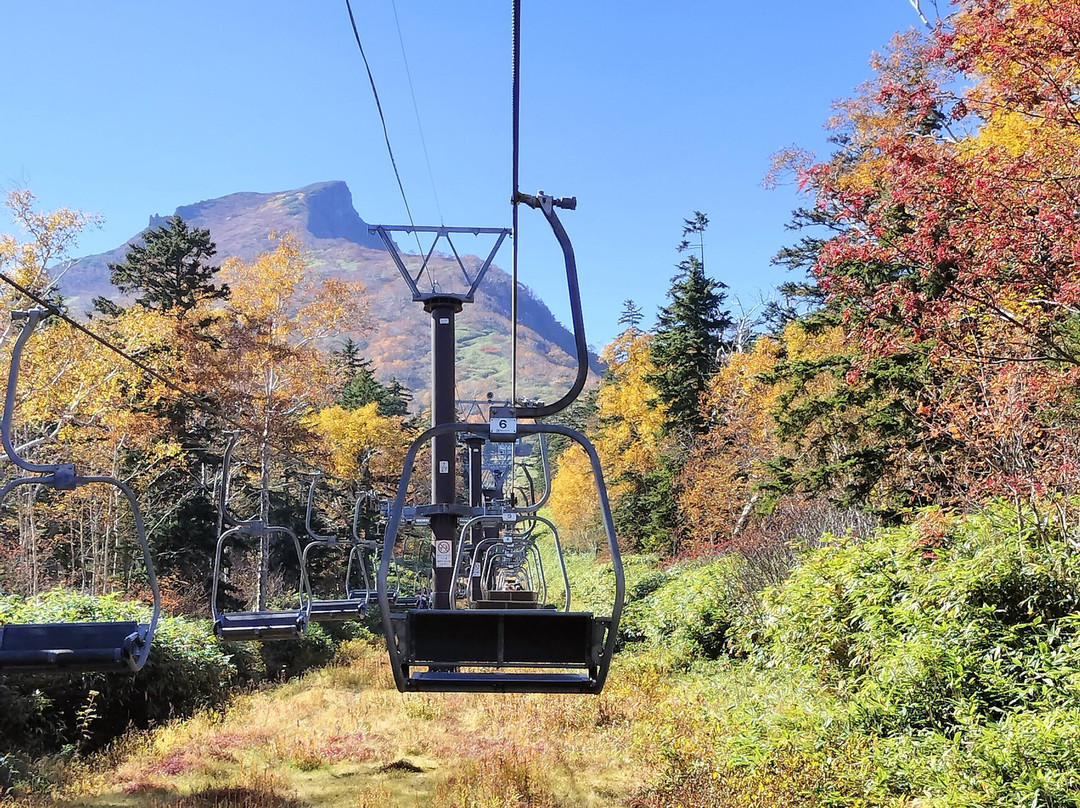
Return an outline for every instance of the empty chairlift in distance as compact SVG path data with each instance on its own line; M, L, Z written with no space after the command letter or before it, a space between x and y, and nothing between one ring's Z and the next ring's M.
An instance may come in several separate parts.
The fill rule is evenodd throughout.
M136 538L145 566L148 584L152 593L153 605L149 621L121 620L91 622L6 624L0 627L0 671L111 671L134 672L140 670L146 662L160 614L161 598L141 512L134 492L127 484L111 476L86 476L77 474L73 464L42 464L30 462L19 455L12 440L12 426L21 359L26 345L39 324L50 313L45 309L12 312L12 321L22 321L22 328L13 348L0 431L5 452L14 465L31 475L9 480L0 490L0 504L15 487L38 486L60 491L69 491L95 484L115 487L128 502L132 513Z
M369 593L365 590L350 590L348 582L354 555L360 549L359 540L355 535L355 511L354 516L354 542L341 542L335 534L317 534L312 525L312 517L314 494L320 475L316 473L311 475L308 491L305 519L305 528L310 540L304 547L302 559L303 567L309 583L315 578L313 565L314 559L313 550L349 550L344 562L342 588L344 597L332 598L317 597L313 594L310 606L310 621L321 623L350 621L362 618L369 601ZM363 567L363 557L357 554L357 559ZM366 577L366 569L362 574Z
M233 451L239 436L233 433L229 438L223 458L222 475L219 496L219 507L223 524L229 527L219 535L215 554L211 605L215 632L220 638L228 640L276 640L297 638L305 632L310 621L311 589L303 566L303 550L295 532L285 526L271 525L257 518L241 520L229 511L228 503ZM245 540L257 539L260 553L270 553L272 537L283 539L294 550L299 570L299 584L295 599L296 607L276 608L261 607L256 597L254 609L242 611L227 611L220 607L222 585L227 583L223 562L224 549L229 545L238 546Z
M362 600L368 605L377 606L379 597L376 582L377 569L381 552L382 531L390 503L379 498L375 491L366 491L358 497L354 510L352 534L353 538L346 574L349 599ZM398 608L418 608L428 601L427 574L430 570L430 548L427 542L410 532L402 537L400 552L395 554L389 581L389 601ZM365 509L364 520L369 526L361 537L360 521ZM367 537L377 535L379 539Z
M459 601L464 601L464 607L474 609L559 609L570 612L571 596L570 584L562 548L555 525L544 517L524 515L497 507L493 513L472 518L463 526L455 556L454 580L458 582L458 592L465 596L451 600L451 608L458 608ZM561 576L559 580L561 604L549 602L549 583L540 542L549 539L551 549L549 558L557 560ZM479 538L473 533L477 526L483 528Z

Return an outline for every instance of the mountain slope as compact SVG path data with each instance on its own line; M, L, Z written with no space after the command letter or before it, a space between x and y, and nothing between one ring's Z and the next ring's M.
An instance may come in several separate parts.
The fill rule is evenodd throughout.
M175 211L191 226L209 229L218 250L215 262L234 255L247 259L272 248L271 233L293 232L305 243L315 275L361 281L367 289L370 318L369 328L358 327L340 335L341 342L350 335L374 362L380 379L396 378L414 390L424 403L430 374L430 320L420 304L411 301L409 291L389 253L354 209L350 190L344 182L328 181L281 193L237 193L180 207ZM510 277L493 265L471 304L458 317L458 398L484 398L489 391L499 400L510 397ZM523 287L519 300L519 394L553 400L569 386L576 370L573 336L556 320L544 303ZM108 263L122 261L129 245L139 239L141 233L108 253L81 258L64 279L63 290L77 308L87 308L95 294L117 299L118 292L109 282ZM452 256L435 252L430 263L439 278L460 278L460 269ZM415 251L405 262L416 261L417 244L401 240L402 249ZM470 271L482 260L463 253L461 258ZM168 217L150 216L149 228L164 224ZM476 252L486 256L490 243L476 243ZM471 235L454 244L462 252ZM598 370L596 358L591 356L592 369ZM431 243L421 243L425 252Z

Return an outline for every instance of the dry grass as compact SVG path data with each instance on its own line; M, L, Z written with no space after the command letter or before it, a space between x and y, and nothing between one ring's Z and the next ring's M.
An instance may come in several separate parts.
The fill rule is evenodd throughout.
M664 734L655 728L680 714L673 684L647 662L620 659L603 696L448 694L400 694L394 690L383 647L352 642L344 649L337 664L275 688L238 697L224 713L205 713L127 738L110 753L97 758L45 801L22 800L19 808L103 806L262 808L308 805L348 808L438 805L500 807L610 806L624 801L657 776Z

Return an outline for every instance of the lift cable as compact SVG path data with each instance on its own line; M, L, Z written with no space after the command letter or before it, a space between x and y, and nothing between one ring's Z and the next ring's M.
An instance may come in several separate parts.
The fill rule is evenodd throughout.
M427 149L419 111L409 67L402 33L395 0L391 0L398 36L415 115L423 152L437 212L439 216L440 224L445 224L431 166L429 154Z
M382 126L384 137L391 163L411 226L416 227L407 198L400 174L397 167L392 148L385 118L371 69L361 41L350 0L345 0L349 17L356 42L364 63ZM424 252L419 240L419 235L414 231L419 252L422 256Z
M513 0L512 23L512 192L511 200L512 208L511 331L511 406L517 406L518 336L519 302L518 287L519 225L519 171L520 131L520 21L521 8L520 0ZM516 464L512 456L509 485L512 493L516 480Z
M227 416L211 410L197 397L128 352L88 329L64 313L60 308L16 281L4 273L0 273L0 280L9 285L22 295L65 322L72 327L128 361L150 376L163 383L167 387L187 399L197 407L205 412L219 417L231 425L236 426Z

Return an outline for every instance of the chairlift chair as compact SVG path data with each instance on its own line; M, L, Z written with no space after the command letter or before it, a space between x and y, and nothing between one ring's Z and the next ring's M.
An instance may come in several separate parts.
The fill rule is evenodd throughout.
M0 671L140 671L147 659L160 615L161 597L141 512L134 492L127 484L111 476L85 476L77 474L73 464L39 464L30 462L19 456L12 440L12 423L21 358L24 348L37 326L49 313L46 308L12 312L12 320L25 322L13 348L0 431L5 452L17 467L32 474L8 481L0 490L0 504L16 486L44 486L59 491L68 491L92 484L104 484L118 489L128 501L132 511L137 539L142 553L153 598L152 612L149 622L129 621L95 621L91 622L7 624L0 626Z
M450 423L432 427L419 436L409 448L388 523L379 572L380 605L394 677L399 690L419 692L551 692L599 693L603 687L614 651L615 633L624 600L624 580L611 512L596 451L590 442L575 430L557 424L517 424L519 434L561 434L579 443L590 457L615 573L612 614L606 618L589 612L570 611L568 592L563 610L536 608L455 608L452 600L450 609L403 609L392 605L386 591L394 542L403 519L408 483L419 448L439 434L482 433L490 440L490 425ZM470 527L467 521L458 544L464 541ZM452 580L456 581L462 572L458 568ZM458 552L458 563L467 554Z
M565 426L544 424L540 420L566 409L583 390L590 368L574 251L555 209L575 209L576 198L518 192L516 170L512 199L515 232L519 204L541 210L550 225L564 256L577 363L576 376L564 396L549 404L511 402L508 407L490 407L488 424L462 423L453 421L454 317L473 296L480 279L476 277L467 293L421 292L416 279L403 264L390 233L432 231L451 233L451 229L408 226L373 226L398 264L399 272L432 320L432 427L416 438L408 449L396 496L389 514L378 577L380 609L392 669L399 691L528 692L599 693L603 688L614 651L618 623L623 606L625 582L609 503L596 450L582 434ZM454 438L463 435L493 443L515 443L519 438L544 434L563 434L583 447L590 459L612 560L614 583L611 616L536 608L516 609L455 609L454 603L459 584L453 573L454 561L437 553L432 569L434 609L404 609L390 602L388 583L397 534L404 520L406 495L417 452L430 441L432 445L432 503L412 510L431 517L433 542L452 551L461 517L474 516L477 503L462 507L454 501Z
M352 593L348 587L348 566L346 566L345 598L312 598L310 606L310 615L313 622L323 623L359 620L363 617L369 599L367 593ZM317 534L312 525L312 515L314 492L320 474L313 474L309 485L305 518L305 528L311 540L305 545L302 557L302 566L311 582L310 565L311 551L315 548L336 548L342 544L334 534ZM349 544L349 560L356 545Z
M240 520L228 510L228 499L232 454L239 435L233 432L227 443L222 465L222 479L219 496L219 507L223 523L230 526L219 535L215 556L211 605L215 633L223 639L236 641L294 639L304 634L311 619L311 588L305 571L303 550L295 532L284 526L270 525L258 519ZM244 537L268 538L279 534L292 540L300 567L299 609L260 609L245 611L224 611L219 608L218 595L222 578L222 559L225 546L232 540Z

